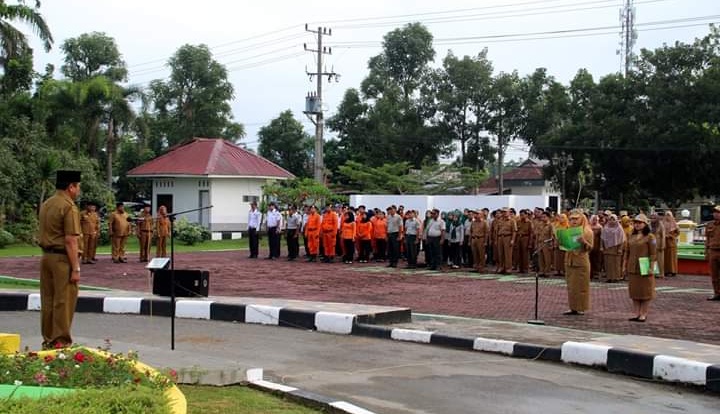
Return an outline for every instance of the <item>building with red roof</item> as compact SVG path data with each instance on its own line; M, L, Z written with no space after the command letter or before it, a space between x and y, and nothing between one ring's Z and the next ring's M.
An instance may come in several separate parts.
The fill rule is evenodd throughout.
M530 195L559 196L557 189L553 186L552 182L546 179L543 172L543 168L548 162L529 158L523 162L517 167L503 174L503 180L504 194L521 195ZM490 195L498 195L498 179L496 175L484 182L478 189L479 193Z
M295 178L293 174L260 156L223 139L217 138L194 138L187 142L173 147L166 153L129 171L128 177L150 179L153 183L152 199L155 212L160 205L165 205L169 212L179 212L198 208L204 206L212 206L212 208L182 215L190 221L202 224L212 232L214 238L220 238L223 233L229 233L239 238L239 232L247 228L247 214L251 201L259 201L262 195L262 186L270 181Z

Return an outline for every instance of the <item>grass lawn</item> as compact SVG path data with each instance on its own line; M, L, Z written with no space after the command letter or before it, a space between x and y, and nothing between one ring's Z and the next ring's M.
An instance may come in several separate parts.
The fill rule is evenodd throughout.
M25 279L11 277L5 276L0 276L0 290L5 289L30 289L39 288L40 283L39 280ZM80 285L80 290L89 291L108 291L109 289L102 288L89 286Z
M242 386L215 387L201 386L179 385L180 389L186 397L188 405L188 414L310 414L322 412L283 399L272 395Z
M238 240L228 240L208 241L190 246L175 242L175 252L193 252L219 250L236 250L245 249L249 246L247 238ZM0 248L0 258L5 257L38 256L42 253L39 247L26 244L13 244L4 248ZM130 253L137 253L139 250L137 237L129 237L126 246L126 251ZM110 245L99 246L97 250L97 254L110 254ZM267 247L267 241L265 237L261 242L261 247ZM151 252L154 256L154 245ZM170 247L168 242L168 252Z

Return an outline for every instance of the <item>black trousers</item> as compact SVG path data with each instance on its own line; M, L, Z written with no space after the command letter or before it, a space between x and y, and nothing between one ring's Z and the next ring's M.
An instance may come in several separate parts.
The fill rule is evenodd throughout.
M416 243L416 235L407 235L406 233L405 240L405 253L407 261L408 266L417 266L417 249L418 245Z
M258 257L259 243L259 238L258 233L256 228L248 228L250 255L252 257Z
M471 249L470 236L466 235L464 237L464 243L462 247L462 262L464 266L473 267L473 258Z
M349 262L353 261L354 255L354 246L355 244L353 239L343 239L344 250L343 261L345 262Z
M368 261L370 257L370 254L372 249L372 245L371 240L367 239L368 240L361 240L360 245L359 260Z
M460 242L451 242L449 248L449 258L453 265L457 266L461 265L462 256L462 252Z
M400 256L399 233L395 232L396 233L388 233L388 257L390 265L397 265Z
M386 259L387 251L387 240L385 239L378 239L380 238L374 240L376 240L376 250L375 259L378 260L384 260Z
M274 258L280 258L280 235L278 231L277 227L269 227L268 229L269 257Z
M434 237L428 236L425 243L426 255L427 267L430 269L439 269L441 265L442 258L442 254L440 241L440 237Z
M287 229L287 240L288 257L293 259L299 257L299 234L296 229Z

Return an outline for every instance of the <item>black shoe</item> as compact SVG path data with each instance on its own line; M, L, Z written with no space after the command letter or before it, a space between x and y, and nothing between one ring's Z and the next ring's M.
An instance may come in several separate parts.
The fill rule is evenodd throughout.
M251 255L247 257L250 259L256 259L257 257L257 255Z
M120 259L120 262L125 263L127 263L127 258L124 258Z
M578 311L572 310L562 313L564 314L562 315L583 315L583 313Z
M274 257L266 257L265 260L274 260Z
M709 301L720 301L720 295L715 295L711 297L709 297L706 299Z

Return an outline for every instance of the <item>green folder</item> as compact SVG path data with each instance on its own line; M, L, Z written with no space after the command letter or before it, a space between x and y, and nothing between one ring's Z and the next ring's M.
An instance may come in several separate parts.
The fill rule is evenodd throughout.
M558 242L560 250L565 251L572 251L581 250L582 245L578 239L582 236L583 230L582 225L577 227L572 227L565 229L557 229L556 235Z
M649 276L650 265L650 261L649 257L640 257L638 260L639 263L640 273L641 276ZM655 262L653 268L653 274L659 274L659 267L657 262Z

